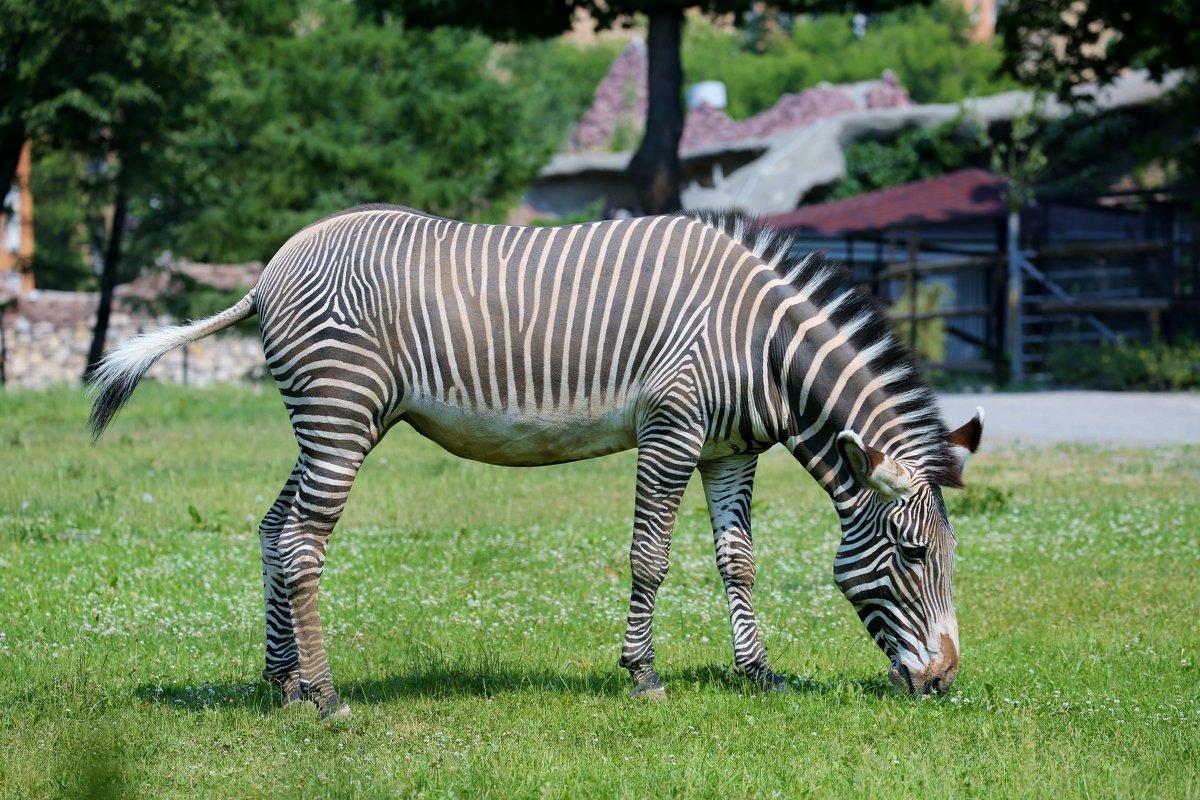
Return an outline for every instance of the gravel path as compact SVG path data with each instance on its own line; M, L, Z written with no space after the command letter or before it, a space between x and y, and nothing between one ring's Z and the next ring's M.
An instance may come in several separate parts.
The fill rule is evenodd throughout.
M1060 442L1103 443L1131 445L1155 445L1200 444L1200 394L1078 391L1056 392L965 394L941 394L940 399L947 424L953 428L968 420L978 405L986 409L984 441L1019 441L1030 444Z

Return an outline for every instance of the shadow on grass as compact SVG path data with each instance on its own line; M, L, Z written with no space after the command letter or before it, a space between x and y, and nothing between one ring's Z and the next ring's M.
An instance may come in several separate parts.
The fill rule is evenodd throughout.
M884 675L861 676L848 676L840 674L824 679L817 679L809 676L784 673L791 691L783 694L833 696L849 699L857 697L900 698L904 696L897 693ZM680 668L664 676L670 692L670 686L720 686L737 693L762 692L760 688L724 664Z
M628 698L631 684L624 669L565 669L560 671L520 668L490 655L467 660L443 660L409 665L411 669L373 678L334 682L344 700L352 704L383 704L410 698L449 699L459 697L487 697L528 692ZM253 710L266 715L281 706L281 694L277 688L262 681L254 683L203 683L194 686L153 684L140 686L135 695L145 702L196 712L221 709ZM717 687L735 694L758 694L761 689L724 665L668 668L662 674L670 698ZM847 700L867 698L899 697L882 676L862 677L837 676L824 680L788 675L793 695L817 695Z
M491 657L458 662L442 661L420 665L413 664L406 670L373 678L343 681L335 680L335 686L344 700L350 703L382 704L409 698L446 699L465 696L486 697L532 691L553 694L570 694L600 696L618 696L629 693L625 670L555 671L516 668ZM282 694L278 688L263 681L252 683L201 683L197 685L149 684L140 686L134 694L141 701L195 712L220 709L254 710L265 714L281 706Z

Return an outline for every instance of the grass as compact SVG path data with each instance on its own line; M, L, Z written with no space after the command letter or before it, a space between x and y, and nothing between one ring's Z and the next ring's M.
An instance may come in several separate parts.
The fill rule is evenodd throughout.
M1144 450L1068 447L1032 451L987 444L970 466L971 489L948 500L960 541L955 579L964 663L951 697L918 701L887 690L883 658L831 581L837 522L828 501L784 452L764 456L755 501L759 617L774 664L799 685L790 696L761 696L729 674L728 625L699 486L689 489L657 618L659 661L670 699L660 704L631 701L627 673L616 667L627 599L633 455L549 468L515 471L461 461L405 429L395 431L368 460L334 540L322 589L322 609L335 682L355 711L349 726L325 727L309 705L284 708L262 682L261 590L256 525L293 464L294 446L281 404L271 388L184 389L145 385L99 446L88 443L85 404L77 390L0 395L0 797L302 796L1065 797L1195 797L1200 795L1200 614L1200 448Z

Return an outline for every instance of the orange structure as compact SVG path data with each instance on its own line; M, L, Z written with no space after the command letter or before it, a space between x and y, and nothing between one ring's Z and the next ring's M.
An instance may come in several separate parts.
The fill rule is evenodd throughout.
M996 0L960 0L970 18L970 27L967 35L973 41L977 42L991 40L995 34L996 25L1000 2Z
M30 144L26 142L20 157L15 181L6 194L3 205L0 209L0 292L28 291L34 288L33 275L28 268L34 252L33 203L30 178L31 174Z

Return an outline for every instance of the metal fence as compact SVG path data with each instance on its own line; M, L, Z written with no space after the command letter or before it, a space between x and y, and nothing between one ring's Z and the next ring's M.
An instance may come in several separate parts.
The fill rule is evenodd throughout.
M824 250L887 305L900 337L920 352L923 322L940 320L939 359L924 358L928 367L950 372L1043 376L1053 352L1106 341L1121 342L1200 338L1200 220L1195 213L1200 193L1130 192L1051 198L1021 212L1015 259L1018 272L1011 284L1005 219L983 218L862 232L834 237L799 234L795 247L801 251ZM922 287L939 286L937 307L915 301Z

